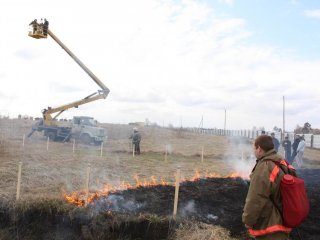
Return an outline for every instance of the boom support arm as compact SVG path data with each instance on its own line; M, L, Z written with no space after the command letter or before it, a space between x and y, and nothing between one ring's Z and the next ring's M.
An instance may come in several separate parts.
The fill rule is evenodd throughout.
M57 119L58 116L66 110L74 107L76 108L81 105L98 100L98 99L102 99L106 98L106 95L101 91L96 92L98 93L94 93L80 100L67 104L54 108L48 107L48 109L44 109L42 112L44 120L44 125L49 126L53 125L53 120ZM54 113L58 113L53 117L50 115Z

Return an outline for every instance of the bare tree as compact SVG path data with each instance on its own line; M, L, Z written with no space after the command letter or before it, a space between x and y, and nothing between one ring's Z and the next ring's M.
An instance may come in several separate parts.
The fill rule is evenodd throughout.
M305 122L307 123L304 123L304 127L302 128L302 132L305 134L310 133L312 129L311 128L311 124L309 122Z

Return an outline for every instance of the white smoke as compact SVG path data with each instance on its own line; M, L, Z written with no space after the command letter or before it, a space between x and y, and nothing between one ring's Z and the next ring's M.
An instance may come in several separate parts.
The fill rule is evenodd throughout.
M195 203L194 200L191 200L187 202L185 206L181 208L181 215L183 216L194 215L192 214L196 213Z
M119 195L111 194L105 197L101 197L97 200L91 205L93 209L97 212L106 211L119 212L121 213L134 212L139 209L144 207L146 205L143 203L137 202L133 199L126 199L121 195Z
M239 173L241 177L246 178L248 178L250 174L255 163L255 157L253 153L253 149L251 144L248 138L242 137L230 137L229 140L229 148L227 152L225 153L224 158L227 164L231 167L234 172Z

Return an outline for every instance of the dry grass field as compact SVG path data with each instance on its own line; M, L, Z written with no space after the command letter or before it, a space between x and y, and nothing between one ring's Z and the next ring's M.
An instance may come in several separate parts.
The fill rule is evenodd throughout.
M133 158L129 137L133 128L126 125L116 125L102 124L108 131L108 140L103 146L102 155L100 146L88 146L76 142L73 152L73 141L67 143L49 142L47 150L47 141L40 133L36 133L30 138L25 138L23 147L23 135L28 133L33 122L28 120L1 120L1 130L0 134L1 148L0 164L2 191L0 196L10 199L14 199L16 194L16 187L18 164L22 161L22 174L21 199L26 199L43 197L60 198L62 189L70 192L82 189L85 183L87 167L91 167L90 185L92 189L102 190L105 184L110 184L116 187L124 181L134 184L136 175L142 180L155 176L157 180L161 178L173 184L175 173L180 166L182 178L189 179L196 175L196 169L200 175L213 173L227 175L236 172L232 164L242 158L242 151L248 158L252 147L244 144L234 147L225 137L200 135L193 133L183 132L172 130L153 128L147 128L139 129L142 135L141 148L142 154ZM201 158L202 147L204 151L203 162ZM168 150L167 160L165 154L166 145ZM253 161L247 163L252 166Z
M90 197L95 193L105 193L111 190L123 190L128 187L133 189L137 187L159 185L174 186L176 170L181 170L181 182L192 181L209 177L226 177L235 174L245 177L249 174L254 162L252 154L252 147L248 139L237 137L228 138L221 136L203 135L180 130L147 127L139 129L142 135L141 148L141 155L132 156L132 147L128 138L133 128L127 125L99 124L108 131L108 140L102 146L89 146L73 141L67 143L49 142L39 133L35 133L31 138L24 138L29 132L34 121L19 119L9 120L0 118L0 200L8 204L16 205L18 167L20 162L22 163L20 196L18 203L31 203L36 205L43 201L51 200L65 202L64 194L70 195L74 193L83 193L85 189L87 173L90 169L89 187ZM189 240L194 239L231 239L238 236L230 236L229 229L199 222L192 224L180 225L172 238ZM320 169L320 151L315 149L307 149L305 153L305 164L303 168ZM86 228L81 228L81 237L76 239L91 239L91 235ZM0 231L0 239L10 239L10 230ZM73 238L55 234L55 236L47 239L73 239ZM83 200L84 194L78 196L79 200ZM131 239L118 237L109 239ZM160 221L156 216L153 222ZM106 238L96 238L92 239L108 239ZM165 154L167 148L168 155Z

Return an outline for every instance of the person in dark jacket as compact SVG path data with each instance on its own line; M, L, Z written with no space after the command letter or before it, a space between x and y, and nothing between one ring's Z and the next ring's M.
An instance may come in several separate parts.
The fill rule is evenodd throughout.
M291 158L292 162L293 161L297 154L297 149L300 141L300 137L299 135L295 135L295 137L294 141L292 145L292 150L293 150Z
M37 29L38 23L37 24L37 19L35 19L28 25L32 26L33 30L33 34L35 34Z
M132 130L134 131L132 135L131 134L130 139L132 139L132 143L134 146L134 153L139 155L140 153L140 147L141 135L138 130L139 129L135 128Z
M282 147L284 148L285 152L285 158L291 165L292 163L293 158L292 160L291 158L291 142L288 137L289 136L286 136L284 141L282 143Z
M43 27L43 33L46 37L48 33L48 29L49 23L45 17Z
M281 180L284 174L284 171L289 172L288 168L293 166L286 164L285 171L279 170L279 168L272 160L278 161L284 164L287 162L281 161L283 156L276 154L271 136L265 135L261 135L255 139L254 146L254 151L256 158L256 163L250 175L250 183L242 216L242 220L248 230L249 234L258 240L287 240L292 229L283 225L282 214L281 216L282 209L282 205L280 191L280 186Z
M278 152L280 144L279 140L276 138L274 133L271 133L272 141L273 142L275 151Z

